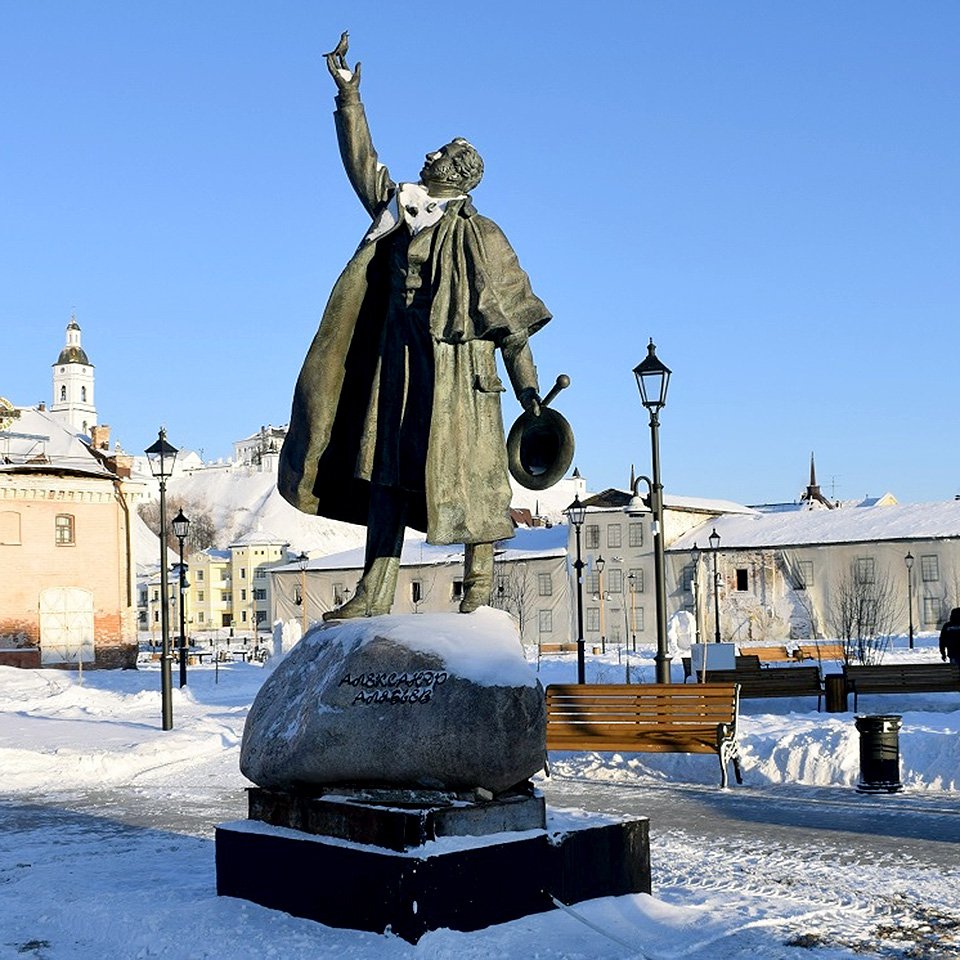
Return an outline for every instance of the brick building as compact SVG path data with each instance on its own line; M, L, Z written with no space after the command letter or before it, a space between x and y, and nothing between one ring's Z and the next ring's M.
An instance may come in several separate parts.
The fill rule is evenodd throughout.
M90 447L43 408L14 408L6 403L0 411L0 584L0 665L120 667L135 666L137 650L134 583L135 567L131 537L131 516L143 486L132 479L122 455L109 455L107 427L100 427Z

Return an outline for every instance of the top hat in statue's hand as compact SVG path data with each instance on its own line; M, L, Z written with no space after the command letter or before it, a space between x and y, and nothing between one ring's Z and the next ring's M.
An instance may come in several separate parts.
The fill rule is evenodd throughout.
M561 414L548 406L561 390L570 385L570 378L564 374L557 376L555 385L540 403L539 415L526 411L519 416L511 428L507 440L508 463L510 472L516 481L527 489L536 490L547 489L563 477L569 468L574 454L574 435L569 423Z

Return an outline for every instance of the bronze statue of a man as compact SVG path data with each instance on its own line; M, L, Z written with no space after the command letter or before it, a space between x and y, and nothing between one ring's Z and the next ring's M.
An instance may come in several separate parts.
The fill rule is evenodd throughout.
M527 338L551 319L499 227L475 211L469 193L481 180L484 163L472 145L460 138L427 155L418 183L395 183L377 157L359 96L360 64L346 66L346 35L326 60L337 87L335 119L341 155L349 180L374 223L335 285L296 385L289 429L280 457L279 490L300 511L368 526L364 572L353 599L327 617L356 617L388 613L394 597L405 525L425 531L430 544L465 543L465 573L461 612L469 612L490 600L494 541L513 537L506 455L495 352L498 347L516 396L526 411L540 413L539 385Z

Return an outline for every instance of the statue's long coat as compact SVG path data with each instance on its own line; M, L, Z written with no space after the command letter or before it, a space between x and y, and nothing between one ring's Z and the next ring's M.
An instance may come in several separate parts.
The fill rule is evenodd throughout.
M434 385L423 492L413 492L408 524L425 532L430 543L487 543L514 535L509 515L510 494L499 395L504 389L496 372L495 347L521 342L551 318L542 302L535 296L511 246L494 222L477 214L468 198L450 201L440 221L430 228L430 254L422 273L432 290L429 324L433 343ZM377 414L383 326L388 316L389 278L389 237L393 229L407 229L396 209L396 187L374 152L361 104L339 102L336 118L341 151L350 181L376 222L334 287L296 385L288 434L281 451L278 484L281 494L300 511L358 524L367 524L370 480L378 436ZM510 370L515 348L503 351L514 385L535 385L535 370Z

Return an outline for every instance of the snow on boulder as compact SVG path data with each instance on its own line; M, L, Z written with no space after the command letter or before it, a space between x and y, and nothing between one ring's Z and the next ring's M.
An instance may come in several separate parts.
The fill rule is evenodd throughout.
M242 774L265 789L291 789L330 784L394 785L453 790L484 788L497 794L537 773L543 766L545 751L545 713L543 689L525 658L515 624L505 612L483 608L471 614L432 614L376 617L327 623L311 630L287 655L263 685L249 713L244 730L240 762Z

